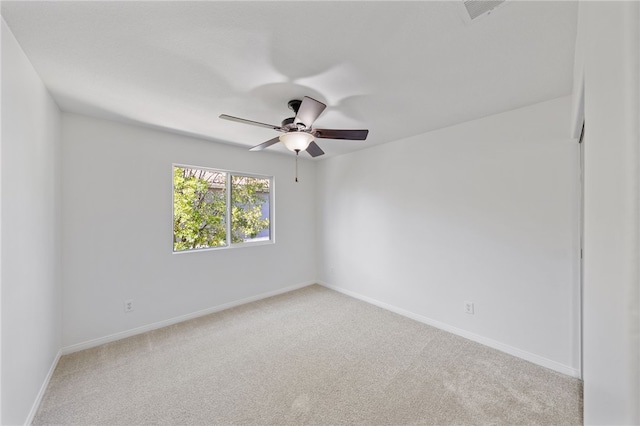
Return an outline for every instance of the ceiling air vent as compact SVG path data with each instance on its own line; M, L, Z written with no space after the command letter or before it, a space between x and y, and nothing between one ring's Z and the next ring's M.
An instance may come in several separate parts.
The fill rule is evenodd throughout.
M506 0L498 0L494 1L490 0L465 0L464 5L468 14L470 19L473 20L483 15L488 14L497 7L501 5Z

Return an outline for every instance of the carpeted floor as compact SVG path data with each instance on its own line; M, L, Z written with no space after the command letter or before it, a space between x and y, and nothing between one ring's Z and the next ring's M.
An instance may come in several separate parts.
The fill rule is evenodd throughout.
M141 424L185 425L353 425L422 425L522 424L573 425L582 424L582 385L580 381L365 303L320 286L316 285L62 357L34 420L34 424L132 425Z

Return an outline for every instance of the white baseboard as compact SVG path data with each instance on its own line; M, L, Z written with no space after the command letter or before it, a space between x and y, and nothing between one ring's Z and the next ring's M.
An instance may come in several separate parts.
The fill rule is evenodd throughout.
M523 350L513 347L503 343L406 310L372 298L320 281L309 281L284 288L216 306L188 314L154 323L62 348L39 395L38 399L30 416L30 420L34 414L43 393L60 356L108 343L199 317L292 291L317 283L323 286L414 320L460 336L555 371L577 378L581 378L580 370Z
M62 354L64 355L94 347L157 329L172 325L189 320L235 307L267 298L285 293L315 284L317 281L309 281L253 296L191 313L131 329L109 335L99 338L68 346L62 348Z
M503 343L432 319L377 300L343 288L331 285L322 281L318 281L319 284L325 287L374 305L387 310L462 337L517 357L541 366L575 378L581 379L581 375L580 370L523 350L508 345Z
M32 424L35 416L43 398L50 381L57 366L60 358L62 355L62 350L59 350L53 361L51 366L40 389L24 424L27 426Z

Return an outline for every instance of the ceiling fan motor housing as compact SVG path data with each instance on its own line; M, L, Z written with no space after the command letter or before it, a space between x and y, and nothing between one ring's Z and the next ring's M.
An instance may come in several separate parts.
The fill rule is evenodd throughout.
M295 118L296 117L290 117L285 119L284 119L281 124L282 129L286 131L293 131L300 130L298 125L294 124Z
M291 117L286 119L282 121L282 127L288 131L297 130L303 130L309 126L305 123L298 122L297 124L294 124L296 117ZM288 108L294 112L297 117L302 101L295 99L288 102Z

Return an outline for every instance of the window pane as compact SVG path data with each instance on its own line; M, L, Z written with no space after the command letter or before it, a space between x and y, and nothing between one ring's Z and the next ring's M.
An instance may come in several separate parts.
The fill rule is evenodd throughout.
M233 175L231 189L231 243L240 243L253 241L270 240L270 179L266 178L259 178L237 175Z
M179 167L174 167L174 197L174 251L226 246L226 173L211 170Z

